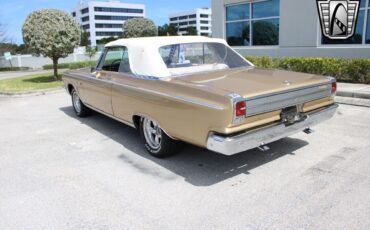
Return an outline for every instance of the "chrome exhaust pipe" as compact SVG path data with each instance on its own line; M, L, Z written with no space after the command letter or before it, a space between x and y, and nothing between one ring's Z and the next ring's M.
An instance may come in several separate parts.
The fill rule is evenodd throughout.
M312 129L308 127L309 128L304 129L303 132L307 134L310 134L314 132L314 130L312 130Z

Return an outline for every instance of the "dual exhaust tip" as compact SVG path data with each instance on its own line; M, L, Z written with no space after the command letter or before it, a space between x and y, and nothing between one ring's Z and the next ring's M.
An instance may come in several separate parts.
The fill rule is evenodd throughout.
M261 144L258 148L260 151L265 152L271 149L270 148L270 147L265 144L266 143L261 143ZM302 131L306 134L311 134L315 131L308 127L306 128Z

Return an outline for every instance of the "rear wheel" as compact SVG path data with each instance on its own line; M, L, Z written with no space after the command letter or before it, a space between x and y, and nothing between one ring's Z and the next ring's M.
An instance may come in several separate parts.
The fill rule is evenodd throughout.
M81 117L85 117L89 115L90 115L91 111L88 107L86 107L80 99L78 95L76 90L74 89L73 88L71 92L72 104L74 109L77 116Z
M160 127L158 123L148 118L142 118L140 125L140 133L144 142L145 147L148 152L152 155L156 157L161 158L167 157L176 153L178 149L176 147L176 142L167 135Z

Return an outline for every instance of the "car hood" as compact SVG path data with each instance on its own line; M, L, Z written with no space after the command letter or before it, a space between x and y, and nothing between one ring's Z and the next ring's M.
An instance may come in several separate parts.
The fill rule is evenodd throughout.
M214 89L215 91L227 93L237 93L245 97L257 96L263 94L274 93L276 92L302 88L314 85L328 83L328 81L325 77L316 75L280 70L275 70L261 69L253 67L248 68L217 71L175 78L174 81L179 83L186 84L193 87L206 89L209 90Z

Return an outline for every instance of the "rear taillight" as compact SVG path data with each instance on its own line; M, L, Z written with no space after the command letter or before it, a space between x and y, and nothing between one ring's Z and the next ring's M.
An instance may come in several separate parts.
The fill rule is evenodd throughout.
M337 83L336 82L332 82L331 93L334 94L337 92Z
M235 105L235 113L236 117L246 116L246 102L244 101L239 101L241 102L237 102Z

